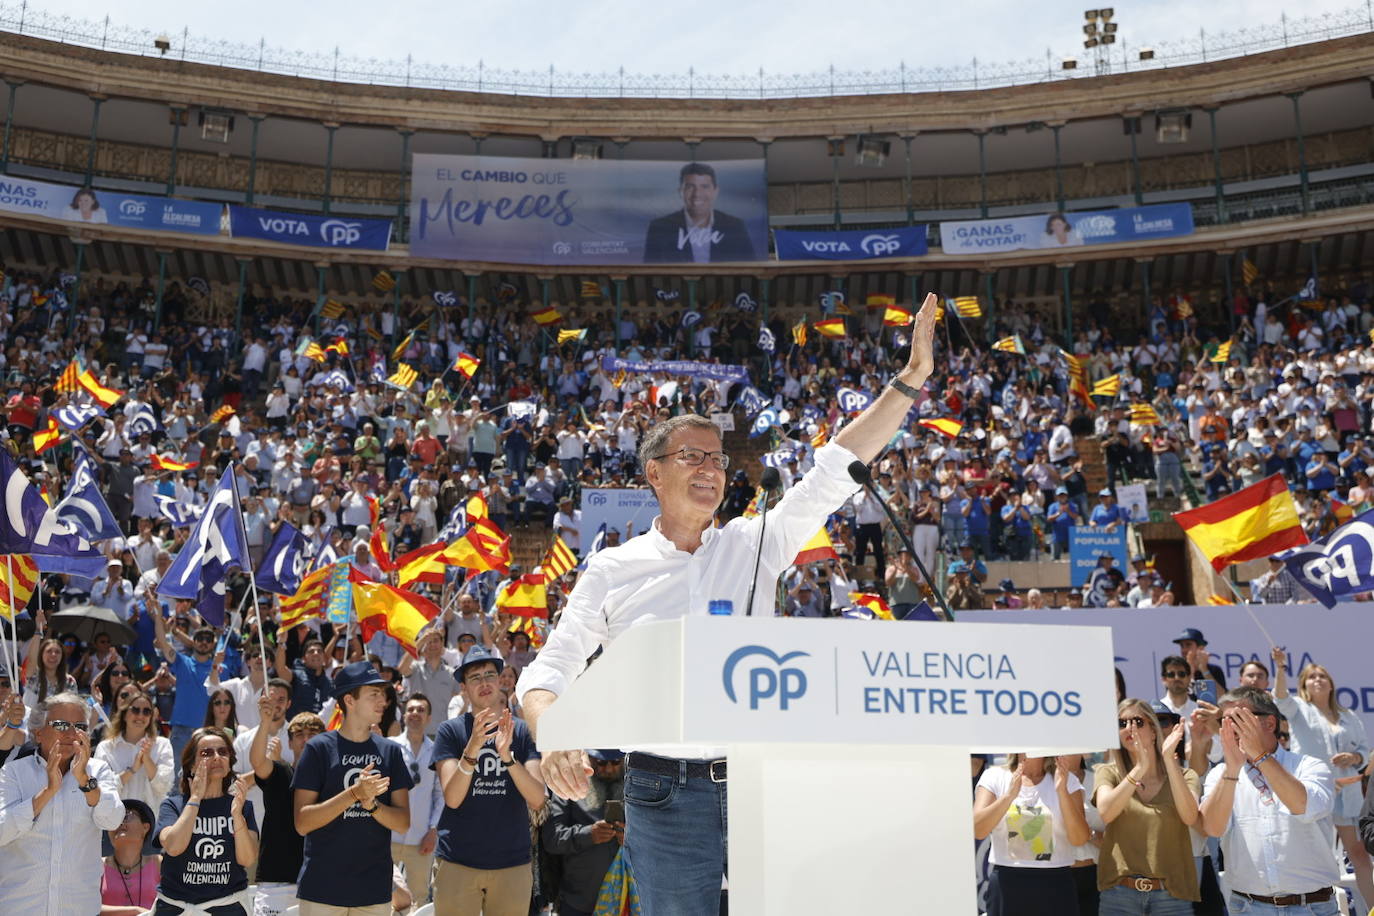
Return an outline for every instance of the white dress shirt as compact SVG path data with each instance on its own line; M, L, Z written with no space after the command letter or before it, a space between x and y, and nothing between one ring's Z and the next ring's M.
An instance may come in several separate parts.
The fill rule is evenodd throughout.
M254 687L249 676L242 676L221 681L219 686L229 692L235 704L237 721L240 726L249 729L256 729L260 721L260 713L258 707L258 700L262 688Z
M174 773L174 756L171 744L167 738L154 735L151 752L156 768L156 776L150 779L144 767L140 766L126 784L120 778L120 790L121 798L140 800L156 811L171 786ZM96 748L93 757L106 763L118 776L131 767L138 751L137 744L129 742L121 736L103 740Z
M240 774L251 772L253 768L250 759L250 750L254 739L261 725L258 725L240 734L234 739L233 746L235 757L234 772ZM281 744L281 761L288 765L294 765L295 758L290 746L287 719L276 734ZM266 812L265 801L260 788L255 781L246 798L256 812Z
M1235 784L1233 807L1220 844L1227 864L1226 877L1232 890L1263 896L1310 893L1335 885L1341 876L1333 853L1334 829L1331 818L1335 793L1331 767L1318 759L1278 748L1273 755L1280 765L1302 783L1307 793L1306 811L1298 816L1291 813L1270 787L1266 792L1256 785L1257 770L1247 762ZM1204 799L1215 791L1226 769L1220 766L1212 768L1205 782Z
M517 694L522 706L529 690L539 688L561 695L585 667L585 660L630 627L643 622L708 614L708 602L717 599L732 600L735 614L744 614L763 519L738 517L722 527L704 530L701 545L693 554L680 550L659 531L657 518L644 534L592 555L545 647L518 680ZM816 452L816 464L769 513L753 611L763 617L777 614L772 584L792 562L800 548L817 533L829 515L859 488L846 470L856 456L833 441ZM670 757L704 759L724 756L724 748L658 745L632 748Z
M415 754L408 736L404 733L387 739L399 745L414 782L409 794L410 826L404 834L392 831L391 842L418 847L427 831L436 827L445 805L441 788L436 772L432 769L434 741L427 737L423 739L419 754Z
M101 797L94 807L88 806L72 772L65 775L59 790L35 820L32 814L32 800L47 786L46 762L39 754L8 762L0 771L0 900L8 913L54 916L90 916L101 909L100 888L103 865L100 832L117 828L126 814L119 795L119 779L106 763L92 758L86 771L100 783Z

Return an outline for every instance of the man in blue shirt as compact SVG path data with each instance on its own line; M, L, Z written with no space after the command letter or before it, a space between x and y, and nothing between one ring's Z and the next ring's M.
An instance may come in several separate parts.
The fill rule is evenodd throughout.
M524 720L513 718L498 683L504 663L500 656L479 645L468 650L455 676L471 711L441 724L434 739L433 760L446 806L439 819L438 862L434 884L435 916L445 916L481 912L487 916L527 916L533 884L528 809L541 810L545 803L545 785L527 765L539 756Z
M1082 517L1077 508L1069 499L1067 488L1060 487L1055 490L1055 501L1048 509L1047 518L1053 529L1053 559L1058 560L1061 556L1069 551L1072 526L1082 523Z
M1316 451L1304 468L1308 490L1321 491L1329 491L1335 487L1338 468L1324 451Z
M1129 515L1123 508L1117 505L1114 494L1110 488L1104 488L1098 493L1100 501L1098 505L1094 507L1089 520L1089 524L1094 527L1104 527L1110 530L1115 530L1118 525L1129 522Z
M171 720L171 741L174 761L179 765L182 750L194 731L204 723L208 702L208 692L205 685L211 671L215 645L215 631L210 627L201 627L195 630L190 640L192 652L188 654L176 650L167 639L166 625L160 614L155 614L155 647L167 662L177 684ZM177 599L177 616L189 613L191 603L190 599ZM184 634L177 630L177 638L185 639ZM221 670L221 677L227 678L227 671Z

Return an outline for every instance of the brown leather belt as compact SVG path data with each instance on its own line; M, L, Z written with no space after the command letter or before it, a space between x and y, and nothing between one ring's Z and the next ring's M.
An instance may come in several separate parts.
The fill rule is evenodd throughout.
M1237 895L1249 900L1278 907L1301 906L1311 903L1317 903L1331 900L1333 896L1333 889L1329 887L1324 889L1303 894L1289 894L1270 896L1251 894L1238 891L1232 891Z
M1121 878L1118 882L1118 886L1133 889L1145 893L1165 888L1163 879L1152 877L1128 876Z

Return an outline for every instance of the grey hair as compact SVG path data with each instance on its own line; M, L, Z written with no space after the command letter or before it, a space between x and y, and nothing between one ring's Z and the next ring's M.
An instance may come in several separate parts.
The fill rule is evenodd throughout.
M646 467L648 461L662 455L672 435L682 429L702 429L711 430L720 440L721 432L718 426L706 417L695 414L682 414L654 424L647 432L641 442L638 453L641 468Z
M1266 691L1246 686L1239 686L1223 694L1217 701L1217 707L1232 703L1248 704L1256 714L1264 716L1280 717L1280 712L1272 696Z
M65 705L73 705L81 708L84 714L86 703L82 697L72 692L62 692L45 698L33 714L31 722L33 729L46 724L51 710L56 706Z

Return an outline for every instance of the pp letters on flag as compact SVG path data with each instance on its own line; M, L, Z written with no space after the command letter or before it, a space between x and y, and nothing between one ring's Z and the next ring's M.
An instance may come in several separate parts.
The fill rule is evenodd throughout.
M1361 514L1323 539L1284 555L1285 566L1298 582L1319 601L1329 608L1334 607L1340 598L1374 590L1374 510Z

